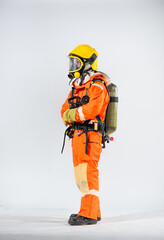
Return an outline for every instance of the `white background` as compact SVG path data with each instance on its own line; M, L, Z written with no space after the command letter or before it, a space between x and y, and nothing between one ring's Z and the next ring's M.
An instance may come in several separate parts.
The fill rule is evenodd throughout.
M159 0L149 1L120 1L116 0L86 1L69 0L39 1L16 1L0 0L0 7L0 207L66 208L73 208L79 210L81 196L75 184L72 161L71 142L67 139L64 155L60 154L65 127L60 116L60 110L70 89L68 75L68 53L79 44L89 44L99 52L99 69L107 73L113 82L118 86L119 94L118 129L114 136L115 140L106 147L102 154L99 166L100 174L100 199L103 214L118 214L134 212L159 210L164 208L164 147L163 143L164 125L163 65L164 55L164 2Z

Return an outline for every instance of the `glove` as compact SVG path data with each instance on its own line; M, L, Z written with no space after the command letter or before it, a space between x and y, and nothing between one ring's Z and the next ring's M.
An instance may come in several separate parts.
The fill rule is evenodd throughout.
M64 112L63 117L64 124L67 126L68 123L72 123L76 122L76 118L75 117L77 108L73 108L75 109L69 109Z
M67 118L66 119L66 114L69 110L69 109L65 111L63 115L63 121L66 127L68 125Z

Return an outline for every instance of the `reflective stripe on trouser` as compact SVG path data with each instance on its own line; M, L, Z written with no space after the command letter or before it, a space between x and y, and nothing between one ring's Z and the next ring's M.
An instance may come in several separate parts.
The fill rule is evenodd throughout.
M95 219L97 219L97 217L101 217L100 209L99 196L99 177L98 164L100 157L100 156L102 149L101 144L102 136L100 133L96 132L91 132L93 131L88 132L88 137L89 141L88 146L88 154L85 154L85 148L86 138L85 133L82 133L78 130L76 130L73 137L72 142L73 160L75 176L76 182L79 189L83 195L81 199L81 205L80 210L78 214L85 217Z

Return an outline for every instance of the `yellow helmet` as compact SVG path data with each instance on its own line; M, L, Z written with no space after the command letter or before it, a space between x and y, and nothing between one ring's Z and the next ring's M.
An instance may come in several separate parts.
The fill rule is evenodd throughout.
M98 54L96 50L90 46L85 44L83 44L78 46L69 53L70 64L69 65L69 73L74 75L75 79L76 78L80 77L80 72L81 74L85 67L85 63L89 63L92 69L96 71L98 67L97 66L98 58Z

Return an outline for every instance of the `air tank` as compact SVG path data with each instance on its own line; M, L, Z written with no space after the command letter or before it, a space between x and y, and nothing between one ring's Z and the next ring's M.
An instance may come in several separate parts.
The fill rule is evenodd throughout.
M117 117L118 101L118 89L116 85L112 83L110 83L107 87L110 98L110 100L106 111L105 126L105 131L109 136L114 132L116 131L117 125Z

